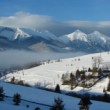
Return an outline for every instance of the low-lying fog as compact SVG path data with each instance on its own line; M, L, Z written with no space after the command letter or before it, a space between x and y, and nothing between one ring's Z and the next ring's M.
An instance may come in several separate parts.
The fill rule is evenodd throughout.
M0 52L0 68L9 68L15 66L20 66L28 64L37 62L43 60L54 59L52 60L56 59L59 59L72 57L84 54L84 53L79 52L77 53L37 53L28 51L20 50L6 50L8 51L4 51Z

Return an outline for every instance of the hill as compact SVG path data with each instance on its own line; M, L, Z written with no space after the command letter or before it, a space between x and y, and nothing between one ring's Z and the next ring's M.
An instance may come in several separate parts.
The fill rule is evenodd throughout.
M105 68L109 68L109 64L110 60L109 58L110 56L109 52L101 52L103 53L90 54L82 56L70 58L65 59L53 60L43 62L42 65L32 68L19 71L13 71L13 72L6 75L0 78L2 79L0 80L9 81L9 83L14 76L17 81L21 80L25 83L28 83L29 85L42 87L51 88L55 88L56 84L60 84L62 90L71 91L69 86L62 85L62 75L66 73L69 78L68 74L73 73L74 75L77 69L82 70L88 70L88 68L92 68L93 64L93 58L101 57L102 61L100 64L100 67ZM97 82L97 84L93 87L90 89L85 89L88 92L94 91L94 93L103 93L103 89L106 88L107 88L108 83L108 79L103 78L101 81ZM72 91L82 91L83 89L82 87L77 87Z
M49 110L50 107L47 107L42 105L31 103L32 102L40 103L42 104L53 105L54 101L54 98L61 97L64 102L65 106L65 110L73 110L74 107L75 110L79 110L79 108L78 104L80 100L81 99L70 97L71 96L66 96L61 94L49 92L47 91L34 88L26 87L12 84L1 82L0 81L0 86L3 86L5 94L6 95L11 96L11 97L16 93L20 93L20 94L23 100L24 99L29 101L31 102L28 102L21 100L21 102L19 106L13 105L12 99L6 98L2 101L0 102L0 106L2 110L9 110L9 109L13 110L17 109L15 110L33 110L37 107L40 107L41 109L42 110ZM91 105L90 110L94 110L98 109L103 110L108 110L109 106L109 103L105 103L94 101L92 101L93 104ZM29 108L26 107L26 105L29 105ZM101 105L103 106L98 106Z

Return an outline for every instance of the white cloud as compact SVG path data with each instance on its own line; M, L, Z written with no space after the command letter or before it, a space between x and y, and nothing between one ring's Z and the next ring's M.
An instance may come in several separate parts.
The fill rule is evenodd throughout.
M5 17L1 17L0 20L0 25L7 26L17 27L21 27L24 28L22 27L31 28L42 28L48 25L51 25L52 21L52 18L48 16L42 15L35 15L27 13L21 12L16 13L14 16Z
M3 26L15 27L28 28L35 28L41 30L48 30L52 32L57 35L61 35L70 33L76 30L77 29L79 29L85 32L89 33L95 30L101 31L101 32L105 34L110 35L109 29L110 27L110 21L95 22L87 21L70 21L60 22L53 19L52 17L44 15L33 14L21 12L16 13L15 15L7 17L0 17L0 25Z
M110 21L105 21L99 22L85 21L69 21L66 23L70 25L70 26L83 27L106 27L110 26Z

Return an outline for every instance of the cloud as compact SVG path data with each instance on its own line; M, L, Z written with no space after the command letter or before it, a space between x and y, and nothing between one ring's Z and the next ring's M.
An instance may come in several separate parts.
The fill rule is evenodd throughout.
M1 51L0 54L0 69L5 69L3 68L7 69L9 68L19 66L17 67L21 66L20 67L24 65L35 63L43 60L54 59L58 59L70 57L81 55L86 53L79 52L73 53L44 53L46 52L42 53L39 53L33 52L22 50L7 50L5 51Z
M110 36L110 30L109 32L110 25L110 21L102 21L98 22L88 21L69 21L66 23L70 26L76 28L74 29L79 29L85 32L86 33L90 33L96 30L99 31L104 34Z
M42 28L48 24L49 22L49 26L52 22L52 18L48 16L40 15L34 15L27 13L19 12L17 13L13 16L5 17L1 17L0 20L0 25L9 26L17 27L18 25L18 27L27 28L25 27L30 28L30 27L33 28L38 28L36 27L41 28Z
M98 27L96 28L100 27L98 28L103 27L103 28L106 27L110 27L110 21L105 21L99 22L85 21L69 21L67 22L70 26L83 27Z
M15 14L15 15L7 17L0 17L0 25L3 26L15 27L28 28L35 28L39 30L48 30L57 35L58 36L70 33L76 30L77 29L79 29L85 32L86 33L91 33L93 31L97 30L109 36L110 36L110 30L109 32L110 25L110 21L95 22L89 21L67 21L63 22L56 20L50 16L43 15L33 14L23 12L19 12Z

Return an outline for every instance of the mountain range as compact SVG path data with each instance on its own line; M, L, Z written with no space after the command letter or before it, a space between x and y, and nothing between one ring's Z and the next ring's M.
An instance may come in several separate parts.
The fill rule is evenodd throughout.
M79 30L77 30L69 34L61 36L56 36L50 32L48 31L40 31L33 29L20 28L4 27L1 26L0 29L0 50L15 49L24 49L32 51L42 52L46 51L59 52L73 52L80 51L90 53L104 51L109 51L110 49L110 37L107 36L97 31L95 31L89 34L87 34Z

